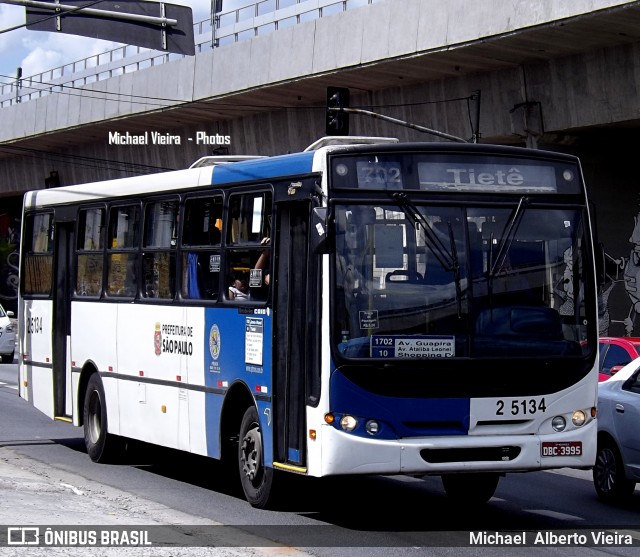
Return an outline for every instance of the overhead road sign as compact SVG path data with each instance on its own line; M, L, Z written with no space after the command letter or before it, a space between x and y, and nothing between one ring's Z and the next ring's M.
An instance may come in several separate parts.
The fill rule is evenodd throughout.
M1 0L4 2L26 6L26 28L31 30L63 33L107 40L159 50L187 55L195 55L192 8L185 6L166 3L135 0L104 1L97 3L92 0Z

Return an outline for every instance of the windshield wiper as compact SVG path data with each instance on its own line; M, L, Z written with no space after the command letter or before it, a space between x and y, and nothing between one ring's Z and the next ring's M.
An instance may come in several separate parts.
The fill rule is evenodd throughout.
M446 272L452 272L454 276L458 314L460 318L462 313L461 300L462 294L460 280L460 270L452 227L450 222L447 223L450 243L450 251L445 245L435 232L431 225L413 202L409 200L406 194L402 192L394 192L392 197L408 218L412 222L414 227L418 225L425 235L426 245L435 258Z
M423 231L427 240L427 246L444 270L452 273L457 265L457 262L437 235L429 223L424 217L417 207L410 201L405 193L397 192L391 195L412 223L414 227L418 225Z
M526 207L530 204L530 200L527 196L522 196L517 207L512 213L501 238L495 258L493 260L493 237L491 237L489 246L490 261L489 278L492 279L496 274L497 270L501 268L503 265L516 233L524 215Z

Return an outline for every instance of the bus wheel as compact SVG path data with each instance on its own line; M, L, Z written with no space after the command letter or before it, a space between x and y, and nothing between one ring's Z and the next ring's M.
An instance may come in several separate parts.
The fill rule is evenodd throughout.
M265 509L270 501L273 479L273 469L265 467L264 462L263 440L257 411L255 407L251 406L246 411L241 422L238 451L238 461L242 487L247 500L252 506Z
M605 442L600 443L597 449L596 461L592 471L594 486L598 496L601 500L609 502L619 502L631 496L635 488L635 482L627 480L625 476L624 464L618 450L613 443Z
M85 445L92 461L105 463L115 461L120 449L119 439L108 433L108 427L106 403L103 385L98 373L93 373L88 382L84 402L83 416Z
M442 475L441 479L447 496L456 502L470 504L484 504L493 496L497 487L499 480L499 475L494 473L472 473L470 474L454 474Z

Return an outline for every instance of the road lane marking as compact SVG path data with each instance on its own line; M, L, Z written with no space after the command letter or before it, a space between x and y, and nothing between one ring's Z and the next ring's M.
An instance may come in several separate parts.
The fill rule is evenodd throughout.
M583 521L586 520L582 517L577 516L558 512L545 509L522 509L526 512L540 515L560 520L574 521L575 520Z

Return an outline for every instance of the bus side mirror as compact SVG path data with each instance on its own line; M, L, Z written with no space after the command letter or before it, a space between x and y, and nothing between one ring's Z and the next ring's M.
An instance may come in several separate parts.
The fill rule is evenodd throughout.
M329 247L328 237L329 233L328 216L328 207L316 207L312 209L311 220L311 226L310 235L311 251L316 254L329 253Z

